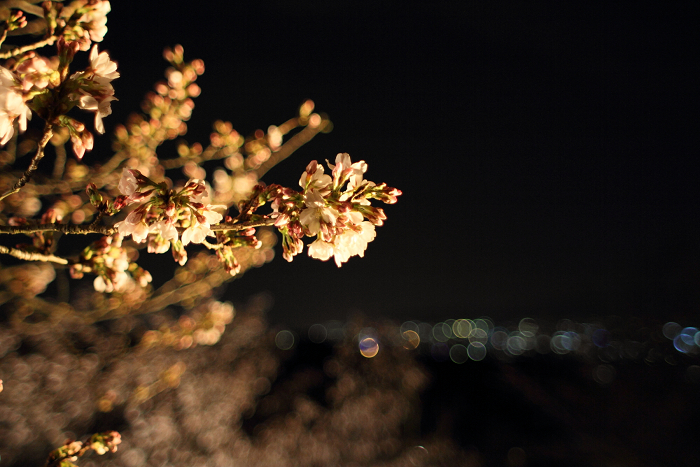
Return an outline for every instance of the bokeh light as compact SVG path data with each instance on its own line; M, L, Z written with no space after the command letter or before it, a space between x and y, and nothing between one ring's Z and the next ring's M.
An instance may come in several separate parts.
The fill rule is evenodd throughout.
M402 336L405 342L404 342L403 346L408 349L414 349L418 347L420 343L420 337L416 331L412 330L407 330L402 333Z
M295 340L294 336L292 332L288 330L283 330L278 332L275 338L275 343L278 348L282 350L289 350L294 346Z
M533 318L523 318L519 323L518 328L522 335L526 337L533 337L538 333L539 326Z
M465 319L460 318L454 322L452 327L454 335L460 338L468 338L472 328L470 321Z
M479 361L483 360L486 356L487 350L484 344L479 342L471 342L467 348L468 357L475 361Z
M412 321L407 321L403 323L402 323L399 330L402 335L407 331L412 331L416 333L418 333L419 329L418 324Z
M444 322L439 322L433 326L432 331L432 335L434 340L438 342L446 342L450 339L451 335L451 330L446 331L450 334L446 334L445 332L449 327Z
M667 322L662 329L663 334L667 339L672 340L679 334L682 328L678 323L672 322Z
M374 338L370 337L366 337L361 339L359 343L359 348L360 352L364 357L369 358L373 358L378 354L379 350L379 345L378 341Z
M508 336L507 329L503 328L496 328L492 334L490 340L492 347L497 350L505 350L507 346Z
M309 327L308 336L310 341L317 344L322 343L325 341L328 335L328 332L325 326L321 324L315 324Z
M466 362L469 358L468 350L464 345L460 344L456 344L451 347L449 353L450 358L454 363L461 364Z
M326 323L327 335L327 339L333 342L341 342L345 337L345 333L344 324L340 321L334 320Z
M695 345L695 338L698 333L698 329L694 327L687 327L681 330L679 335L681 339L685 343L689 345Z

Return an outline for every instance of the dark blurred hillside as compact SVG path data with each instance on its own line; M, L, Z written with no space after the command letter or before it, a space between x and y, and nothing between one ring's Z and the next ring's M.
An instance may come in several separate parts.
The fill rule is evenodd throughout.
M479 331L462 338L465 323L452 323L453 335L440 322L432 326L432 338L425 335L426 323L415 323L419 332L404 331L411 324L361 319L302 329L267 328L262 314L263 301L241 306L234 320L215 345L176 351L167 340L144 340L144 332L155 325L162 331L175 321L172 313L158 313L146 319L125 319L95 327L73 325L62 330L20 336L7 329L0 330L0 371L6 386L0 397L0 452L4 466L41 465L49 451L67 439L98 431L118 429L124 438L116 454L90 458L84 466L234 465L312 466L316 465L429 466L695 466L699 460L695 439L700 423L700 368L697 350L689 346L681 353L663 332L686 336L692 328L632 330L570 322L557 324L569 331L535 330L532 319L511 330L508 343L499 341L507 327L495 325L484 337ZM474 320L477 331L486 320ZM632 340L644 333L646 340Z

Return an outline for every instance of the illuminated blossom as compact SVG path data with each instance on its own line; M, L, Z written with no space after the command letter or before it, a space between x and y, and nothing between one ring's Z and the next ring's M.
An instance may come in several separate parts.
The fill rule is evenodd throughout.
M192 242L193 243L201 243L205 240L206 236L214 236L213 232L207 224L202 224L196 221L195 224L185 230L182 235L182 244L187 245Z
M121 250L118 256L115 257L110 254L102 255L104 261L103 265L106 270L95 278L93 285L96 291L110 293L123 291L132 280L127 272L129 265L128 257L125 251Z
M119 77L121 75L117 71L117 64L111 60L106 50L98 54L98 50L97 45L94 45L91 50L90 55L90 66L89 70L95 74L93 80L102 86L111 86L111 81Z
M117 66L115 62L111 61L107 52L103 52L99 53L96 44L92 49L90 55L90 66L86 72L78 72L70 78L79 80L81 84L79 91L80 95L78 99L78 107L85 110L95 111L95 128L100 134L104 133L104 127L102 119L112 113L111 106L111 101L117 100L114 96L114 90L111 84L112 80L120 76L116 70Z
M327 187L332 181L330 176L324 174L324 167L320 165L315 161L312 161L307 167L305 172L303 172L300 178L299 183L300 186L308 190L321 190Z
M336 237L336 245L334 251L334 258L337 266L340 267L342 263L347 262L350 257L357 255L364 258L364 253L367 248L369 242L373 241L376 236L375 227L371 222L363 221L358 226L360 230L359 232L349 229L345 230L342 234Z
M333 170L341 172L349 168L352 168L352 174L349 176L347 189L352 191L355 187L359 186L363 179L363 175L367 170L367 165L365 161L360 161L353 164L348 153L339 153L336 157L336 165L331 164L327 161L328 166Z
M375 228L373 224L364 220L357 226L358 231L349 228L339 235L336 236L332 242L327 242L319 238L308 246L308 254L310 257L325 261L333 257L337 266L340 267L343 263L348 261L350 257L355 256L363 257L368 245L376 236Z
M223 215L209 209L213 208L213 206L207 206L195 219L194 224L185 230L182 235L182 244L186 245L190 243L202 243L207 236L215 236L214 232L211 230L210 225L218 223L223 219Z
M103 96L99 100L90 95L85 95L80 98L78 105L81 109L95 111L95 119L94 123L95 129L98 133L103 134L105 130L102 118L107 116L112 113L110 102L117 99L112 96Z
M107 15L111 10L111 6L109 1L98 1L88 6L91 8L79 18L80 26L84 29L83 37L80 41L80 49L84 51L88 50L91 41L97 42L101 42L108 30L106 25L107 21Z
M171 221L167 219L164 219L151 226L151 232L158 234L166 241L178 241L178 232L176 228Z
M17 68L17 74L22 77L22 90L26 92L30 90L33 86L39 89L43 89L48 86L51 74L55 71L52 66L51 62L47 58L39 56L35 56L22 62Z
M308 254L310 257L318 259L322 261L326 261L333 256L334 252L334 246L332 243L326 242L319 238L308 245Z
M86 151L92 151L94 144L94 139L92 134L88 131L83 131L78 135L71 135L71 141L73 146L73 150L79 160L83 157Z
M334 226L339 215L337 210L327 206L323 197L315 190L310 190L304 197L306 208L300 214L299 220L302 225L307 227L310 234L315 236L319 231L321 222Z
M21 85L15 75L4 67L0 67L0 145L6 144L14 134L14 121L18 119L20 132L24 132L27 127L27 121L31 119L31 111L24 101L21 91Z
M135 171L130 169L124 169L119 183L118 188L123 195L129 196L138 190L139 187L137 179L135 175Z
M138 243L144 242L147 238L150 229L143 220L144 214L137 210L130 213L124 221L119 222L115 225L118 229L119 233L124 237L131 235L133 240Z

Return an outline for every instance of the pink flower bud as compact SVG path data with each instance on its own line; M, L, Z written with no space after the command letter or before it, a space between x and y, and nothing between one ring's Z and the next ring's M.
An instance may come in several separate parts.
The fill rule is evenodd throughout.
M316 171L318 167L318 164L316 160L312 160L307 166L306 169L306 173L309 175L313 175Z
M274 226L276 227L280 227L288 224L290 219L288 214L280 214L275 221Z

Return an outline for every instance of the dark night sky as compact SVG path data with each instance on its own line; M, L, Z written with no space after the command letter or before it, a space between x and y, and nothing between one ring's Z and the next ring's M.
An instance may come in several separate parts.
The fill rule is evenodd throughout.
M342 268L301 257L289 265L278 254L274 262L230 284L227 297L238 300L266 290L276 298L270 321L296 326L345 317L354 311L396 318L432 320L487 315L497 320L544 316L587 320L610 314L672 319L692 325L700 300L700 222L697 215L698 147L698 6L690 3L640 2L589 4L514 2L424 2L414 8L401 1L371 2L226 2L226 6L209 7L214 3L171 1L171 11L156 11L156 2L146 2L137 10L113 1L104 46L120 66L122 76L114 85L119 98L106 127L123 121L163 72L162 47L182 43L187 58L203 58L206 68L187 140L206 142L213 120L229 120L243 135L285 120L308 97L335 122L332 134L321 135L267 175L264 181L294 186L309 160L333 159L339 151L369 162L368 179L400 188L404 193L397 205L385 207L388 218L362 259L354 258Z

